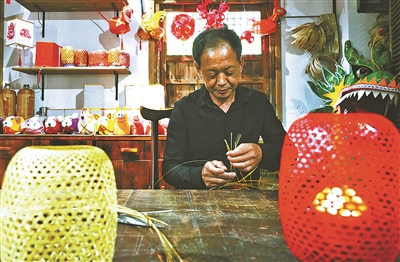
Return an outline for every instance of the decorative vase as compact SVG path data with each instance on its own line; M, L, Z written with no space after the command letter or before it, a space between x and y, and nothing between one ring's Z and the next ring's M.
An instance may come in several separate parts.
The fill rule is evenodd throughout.
M113 167L111 161L102 149L92 146L33 146L23 148L14 155L6 169L1 196L1 261L112 261L117 231L117 192Z
M399 132L392 122L381 115L360 113L352 114L335 114L315 113L296 120L291 126L287 133L282 151L279 185L279 207L283 232L288 247L300 261L394 261L400 253L400 197L399 188L400 184L399 161Z

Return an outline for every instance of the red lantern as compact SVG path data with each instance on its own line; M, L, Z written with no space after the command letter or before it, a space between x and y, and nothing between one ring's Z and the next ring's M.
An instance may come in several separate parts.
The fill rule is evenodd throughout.
M313 113L295 121L289 129L283 145L279 181L279 207L283 232L289 249L300 261L394 261L400 253L400 195L399 150L399 132L392 122L383 116L371 113L337 114Z
M195 26L195 22L193 18L186 14L180 14L175 16L171 26L171 32L177 39L182 40L188 40L194 33Z
M240 39L242 40L246 40L248 43L252 43L254 40L254 36L253 36L251 31L249 30L245 30L247 31L244 31L241 35Z
M229 6L226 2L219 4L218 9L209 9L208 11L208 7L211 3L212 5L212 0L203 0L202 3L197 6L197 11L202 19L206 19L207 21L205 27L206 30L213 28L220 28L224 27L223 22L225 18L225 13L229 11Z

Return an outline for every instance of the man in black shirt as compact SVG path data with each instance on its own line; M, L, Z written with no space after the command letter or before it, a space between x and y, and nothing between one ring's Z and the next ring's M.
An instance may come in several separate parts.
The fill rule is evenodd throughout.
M176 102L169 121L166 145L164 150L163 173L164 180L176 188L203 189L220 187L230 182L239 180L251 172L247 179L258 180L260 175L259 168L275 171L279 169L282 144L286 133L266 95L258 91L252 90L239 85L239 79L243 66L242 50L241 41L235 32L226 28L204 30L194 41L192 51L195 65L204 82L202 87ZM261 137L264 143L259 143Z

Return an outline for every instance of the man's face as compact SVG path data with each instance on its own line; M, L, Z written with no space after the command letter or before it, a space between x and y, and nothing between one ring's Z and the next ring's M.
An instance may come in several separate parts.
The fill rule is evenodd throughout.
M239 62L236 58L236 54L230 46L226 44L215 49L205 49L201 57L201 67L196 66L203 79L204 83L214 102L222 102L222 103L234 97L234 92L238 86L240 74L243 67L243 59Z

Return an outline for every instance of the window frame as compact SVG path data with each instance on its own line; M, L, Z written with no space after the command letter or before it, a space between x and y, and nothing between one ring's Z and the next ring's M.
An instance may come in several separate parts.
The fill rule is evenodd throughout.
M263 85L263 92L266 93L271 103L275 109L278 118L282 121L282 93L281 38L281 30L278 19L277 24L277 29L274 34L263 36L262 51L262 55L248 55L244 56L245 60L250 61L256 60L262 63L263 71L262 81ZM194 60L191 56L185 56L165 57L166 49L165 40L163 37L160 44L158 41L149 41L149 80L150 84L160 84L166 87L166 64L168 59L185 62ZM272 14L273 6L273 0L264 1L258 0L249 0L231 1L227 0L231 11L261 11L261 19L266 19ZM154 12L162 10L166 11L195 12L197 5L201 2L190 2L186 0L177 0L173 2L169 2L161 0L155 0ZM245 86L252 81L245 81L242 82ZM159 25L163 26L162 21Z

